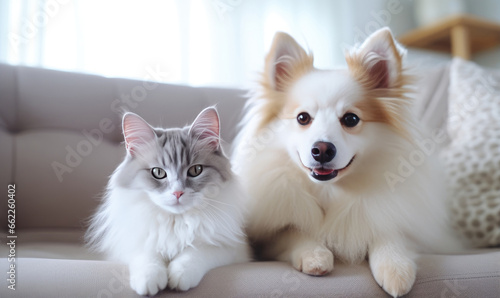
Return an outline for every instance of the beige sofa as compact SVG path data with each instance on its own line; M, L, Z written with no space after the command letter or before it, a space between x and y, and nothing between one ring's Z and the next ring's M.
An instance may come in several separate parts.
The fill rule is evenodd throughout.
M0 270L5 274L0 286L0 297L137 297L128 285L128 269L124 265L105 261L85 249L82 244L82 237L87 219L95 209L108 177L124 156L119 113L122 108L138 113L154 125L181 126L191 122L200 110L209 105L217 104L221 115L223 138L229 143L233 139L245 100L243 90L191 87L103 77L0 64L0 184L4 192L0 208L1 236L5 244L0 246ZM208 273L197 288L184 293L162 291L157 297L189 296L200 297L386 297L387 295L375 282L366 263L350 266L338 263L333 273L323 277L310 277L297 272L287 264L278 262L252 262L218 268ZM424 255L418 259L419 268L416 282L408 297L500 297L500 249L486 249L462 255ZM447 67L435 67L419 87L419 115L430 126L441 126L445 116L446 100L438 100L446 96L447 80ZM7 226L8 184L15 184L15 232L9 235ZM13 239L15 260L9 258ZM11 281L15 281L15 290L8 289ZM15 275L15 279L8 281L10 274Z

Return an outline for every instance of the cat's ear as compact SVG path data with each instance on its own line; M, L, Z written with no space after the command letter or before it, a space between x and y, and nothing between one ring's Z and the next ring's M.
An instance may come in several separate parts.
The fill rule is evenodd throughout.
M219 148L220 144L220 124L219 117L217 111L214 107L210 107L203 110L197 117L191 126L189 133L191 136L199 141L203 141L209 147L215 150Z
M141 146L149 144L155 140L156 140L156 135L152 127L143 119L139 116L131 112L127 112L123 117L122 122L122 127L127 151L133 156L137 154L138 150Z

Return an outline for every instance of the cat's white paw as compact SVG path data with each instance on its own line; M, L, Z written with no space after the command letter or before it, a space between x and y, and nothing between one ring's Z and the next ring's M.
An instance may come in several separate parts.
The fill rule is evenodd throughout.
M200 282L204 275L204 272L198 268L196 266L188 257L182 256L170 262L168 269L168 274L169 276L168 285L170 289L185 291L197 286Z
M398 258L397 261L389 257L377 261L372 263L372 272L377 283L389 294L394 297L399 297L408 293L411 289L414 283L416 276L416 264L410 259L404 259Z
M297 260L295 260L293 266L300 271L309 275L318 276L324 275L329 273L333 270L334 266L334 260L333 253L328 249L324 247L319 246L314 249L306 250L302 252Z
M135 268L130 274L130 285L133 290L140 295L155 295L160 291L166 288L168 279L166 266L162 264L150 264L139 268Z

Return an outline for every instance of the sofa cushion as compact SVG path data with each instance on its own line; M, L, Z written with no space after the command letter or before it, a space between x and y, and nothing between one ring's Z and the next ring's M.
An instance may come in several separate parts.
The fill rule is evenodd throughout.
M387 297L386 293L377 285L371 273L367 261L357 265L347 265L336 262L334 271L327 276L313 277L300 273L284 262L250 262L220 267L212 270L204 277L199 286L187 292L178 293L171 291L160 292L156 297ZM140 297L129 287L129 274L127 266L106 261L96 261L72 259L57 259L31 258L27 256L17 260L16 265L18 269L17 286L16 292L0 286L0 297ZM500 275L500 251L488 250L466 255L424 255L417 260L419 268L416 281L412 290L406 297L500 297L499 279ZM0 268L8 268L7 258L1 258Z
M449 69L449 63L443 64L432 67L419 68L413 69L415 80L414 90L415 94L415 102L414 109L418 119L420 120L420 124L424 125L428 130L433 131L437 129L443 129L446 124L448 104Z
M122 146L103 140L98 143L94 143L82 134L61 130L29 130L15 135L16 145L15 173L14 180L16 184L18 200L16 208L17 212L17 229L34 228L83 228L85 219L89 217L95 208L107 182L107 178L113 171L123 157Z
M18 105L17 98L18 98L17 85L18 80L17 73L17 68L0 63L0 101L1 105L0 112L0 127L8 131L13 132L18 130L17 124L18 120L17 105Z
M483 69L473 63L456 58L452 62L450 73L451 77L449 99L449 117L447 123L448 130L451 142L442 152L449 180L450 197L452 206L454 223L457 229L467 236L475 246L489 246L500 245L500 73Z
M19 116L17 122L18 131L24 131L32 129L64 129L78 132L84 129L94 129L102 118L109 118L113 120L116 116L111 112L109 106L114 95L114 86L109 80L96 76L25 67L17 67L16 71L17 81L17 112Z

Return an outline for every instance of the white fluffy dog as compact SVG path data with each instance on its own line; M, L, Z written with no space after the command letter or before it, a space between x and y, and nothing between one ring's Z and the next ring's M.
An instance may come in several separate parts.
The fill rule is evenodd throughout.
M446 252L459 246L448 227L443 180L436 164L430 156L442 134L435 135L434 140L425 138L417 129L410 109L411 101L406 95L409 78L402 69L402 58L406 52L394 40L389 29L383 28L372 34L361 46L346 53L347 69L321 70L313 68L313 56L307 53L286 33L277 33L267 58L260 88L250 101L242 129L235 143L233 158L235 170L240 174L251 197L251 213L247 231L259 257L290 262L296 269L310 275L324 275L334 269L334 257L349 263L361 262L367 258L375 280L387 292L393 296L400 296L410 291L415 280L416 270L415 256L421 252Z

